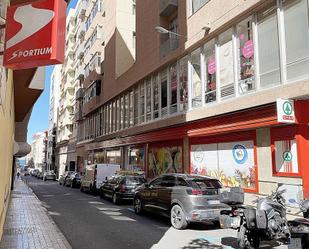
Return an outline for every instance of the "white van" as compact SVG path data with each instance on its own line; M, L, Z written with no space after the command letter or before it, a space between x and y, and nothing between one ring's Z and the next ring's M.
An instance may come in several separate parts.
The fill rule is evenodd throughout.
M108 177L113 175L118 171L120 170L120 165L114 164L90 164L92 165L87 165L86 168L85 175L82 177L80 190L83 192L84 191L96 192L100 187L103 181Z

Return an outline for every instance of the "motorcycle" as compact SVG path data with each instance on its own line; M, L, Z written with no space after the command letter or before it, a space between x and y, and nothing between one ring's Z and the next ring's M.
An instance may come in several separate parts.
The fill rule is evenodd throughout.
M280 240L283 242L288 244L290 241L291 235L290 231L286 217L286 205L285 200L283 196L285 189L279 190L280 185L278 185L277 189L269 196L257 199L257 208L248 208L244 209L239 212L240 221L238 229L238 233L237 237L238 243L241 249L254 249L259 248L260 242L261 240L265 240L269 241L274 240Z
M307 199L308 200L304 200L299 203L300 208L300 212L302 212L304 218L298 218L294 220L290 221L288 221L289 228L291 233L291 242L289 245L289 249L305 249L309 248L309 200Z

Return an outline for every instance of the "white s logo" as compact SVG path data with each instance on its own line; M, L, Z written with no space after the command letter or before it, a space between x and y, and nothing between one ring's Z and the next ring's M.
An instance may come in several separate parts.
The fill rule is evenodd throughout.
M9 40L8 40L6 44L6 48L9 48L17 44L22 41L31 36L44 27L52 20L55 14L54 11L50 10L35 8L32 5L28 4L30 5L21 6L16 9L14 16L14 20L22 25L22 27L16 35ZM33 17L35 17L35 20L33 20Z

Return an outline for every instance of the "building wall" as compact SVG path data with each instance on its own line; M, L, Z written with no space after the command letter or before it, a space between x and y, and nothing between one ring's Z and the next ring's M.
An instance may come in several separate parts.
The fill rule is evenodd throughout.
M2 237L3 227L6 215L7 208L8 206L11 187L12 172L13 156L12 158L13 152L14 130L14 122L15 118L14 107L13 79L12 71L10 69L8 73L8 78L6 83L6 87L5 91L1 86L0 89L4 97L3 101L0 105L0 138L1 136L0 145L0 159L1 163L0 186L0 238Z

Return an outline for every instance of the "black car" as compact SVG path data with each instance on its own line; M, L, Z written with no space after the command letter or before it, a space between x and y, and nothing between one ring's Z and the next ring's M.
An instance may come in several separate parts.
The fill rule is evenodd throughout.
M136 188L140 186L147 181L145 179L143 176L135 175L116 175L109 178L104 182L100 188L100 197L103 198L107 197L112 199L113 203L116 204L122 201L123 200L133 200L134 195Z
M179 229L185 229L190 222L200 222L211 221L220 226L219 219L221 209L222 210L229 210L230 206L220 202L220 189L222 188L222 184L218 179L210 177L196 175L182 174L163 174L150 182L142 185L136 190L134 198L134 207L135 213L140 214L144 211L149 211L158 213L169 217L174 228Z
M64 182L65 186L69 186L73 188L78 187L76 188L80 187L81 181L81 177L80 173L76 172L69 175L68 175Z

